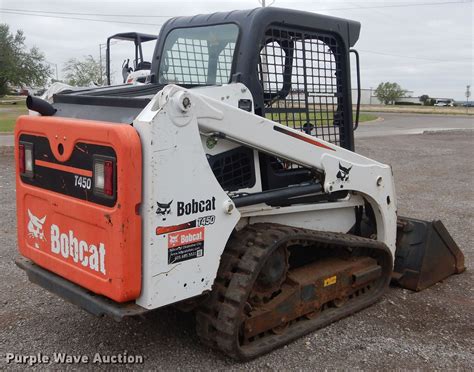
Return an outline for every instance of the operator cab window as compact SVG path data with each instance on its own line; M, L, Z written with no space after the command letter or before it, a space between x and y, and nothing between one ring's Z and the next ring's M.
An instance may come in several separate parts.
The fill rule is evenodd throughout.
M238 27L232 23L212 26L176 29L170 32L166 39L159 67L159 83L164 84L215 85L229 84L231 77L231 72L234 52L238 36Z

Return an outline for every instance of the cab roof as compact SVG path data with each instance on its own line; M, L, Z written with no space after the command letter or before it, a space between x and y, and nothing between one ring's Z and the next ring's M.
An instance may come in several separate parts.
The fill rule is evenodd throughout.
M160 32L165 35L174 28L206 26L225 23L236 23L244 30L254 32L255 28L259 29L268 27L268 25L277 23L278 24L303 27L314 30L315 29L338 33L345 39L347 45L350 47L354 46L359 37L360 29L361 26L359 22L341 18L304 11L274 7L261 7L257 8L244 10L237 10L226 12L218 12L207 14L201 14L193 16L182 16L169 19L163 26Z
M123 33L119 33L109 37L108 40L113 39L127 40L134 41L140 39L142 43L143 42L147 42L149 41L156 40L158 36L156 35L142 33L134 32L127 32Z

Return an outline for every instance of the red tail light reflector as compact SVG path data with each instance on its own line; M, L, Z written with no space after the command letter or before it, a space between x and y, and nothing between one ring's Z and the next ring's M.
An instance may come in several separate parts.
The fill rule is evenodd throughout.
M114 175L113 162L111 161L105 161L104 164L104 193L109 196L113 196L114 187Z
M20 144L19 147L19 172L20 174L24 174L25 172L25 146L22 144Z

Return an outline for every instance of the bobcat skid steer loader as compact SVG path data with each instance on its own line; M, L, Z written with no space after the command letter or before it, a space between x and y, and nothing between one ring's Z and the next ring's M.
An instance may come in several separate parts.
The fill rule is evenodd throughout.
M262 354L368 306L380 299L391 281L417 291L464 269L463 255L440 221L428 222L399 217L391 167L355 153L352 114L349 53L359 37L360 23L311 13L277 8L256 9L170 19L160 31L147 84L136 86L118 86L55 93L52 104L29 96L28 107L39 115L19 117L15 130L19 265L31 281L98 316L108 315L118 320L172 304L196 313L197 334L204 342L237 359L246 360Z
M130 66L130 59L125 59L122 64L121 74L123 79L123 84L134 84L145 83L147 77L150 73L151 63L146 60L146 55L144 58L143 44L150 42L154 42L158 37L155 35L146 34L135 32L127 32L123 33L118 33L107 38L106 47L106 69L107 85L112 85L111 83L113 72L111 53L111 46L118 41L122 41L133 42L134 50L134 57L132 60L132 64Z

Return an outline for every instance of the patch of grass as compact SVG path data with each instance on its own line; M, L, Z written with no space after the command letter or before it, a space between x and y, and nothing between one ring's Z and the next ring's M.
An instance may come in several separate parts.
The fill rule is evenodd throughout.
M13 132L15 123L18 116L28 114L28 110L23 101L16 104L0 104L0 132L6 133Z
M26 105L26 97L22 96L2 96L4 97L0 97L0 107L3 107L3 105Z
M13 103L4 101L4 102L0 104L0 111L1 109L3 113L4 110L23 110L27 109L26 106L26 101L20 101Z
M359 122L364 122L376 120L378 117L378 116L373 114L367 113L360 113L359 116ZM355 120L355 114L353 114L353 120Z
M378 112L401 113L430 114L451 115L474 115L474 110L471 106L470 108L464 107L447 107L427 106L411 105L407 106L399 105L362 105L361 109L367 112Z

